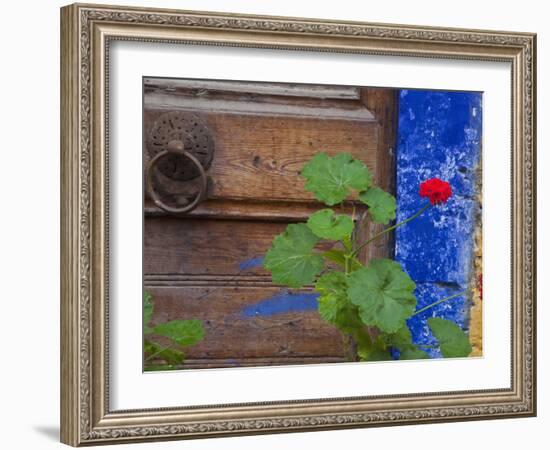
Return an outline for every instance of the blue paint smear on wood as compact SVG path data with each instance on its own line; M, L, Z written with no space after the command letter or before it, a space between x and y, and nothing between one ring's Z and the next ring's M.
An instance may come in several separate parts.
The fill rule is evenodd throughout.
M230 366L239 367L240 365L240 364L237 360L233 358L230 358L226 360L226 363L232 365Z
M244 261L239 264L239 270L242 271L248 270L254 268L261 266L263 263L264 257L262 256L258 256Z
M247 306L241 310L241 317L269 317L277 314L281 314L316 310L318 306L317 299L319 295L316 293L294 293L284 290L275 295L252 305Z
M419 218L396 230L396 258L417 284L418 308L467 289L472 271L475 227L480 213L480 206L476 198L478 165L480 161L482 122L482 94L476 93L409 90L401 90L400 96L397 155L397 220L401 221L418 211L427 199L421 199L418 194L420 182L435 176L451 183L453 196L446 205L431 208ZM429 345L434 344L435 340L425 322L428 317L441 317L454 321L466 331L468 326L469 298L461 296L409 319L408 325L412 333L414 342ZM427 352L433 357L441 357L438 350L431 349Z

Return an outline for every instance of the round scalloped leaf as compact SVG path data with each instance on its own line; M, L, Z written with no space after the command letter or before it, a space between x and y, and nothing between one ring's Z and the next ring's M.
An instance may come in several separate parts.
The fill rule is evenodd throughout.
M440 318L429 318L427 321L432 332L438 341L442 355L446 358L461 357L466 357L470 355L472 348L468 337L458 325L451 321Z
M310 217L307 223L308 226L313 232L317 236L324 239L336 240L340 240L347 236L350 236L353 230L354 225L352 220L348 215L340 214L335 215L333 210L328 208L317 211Z
M318 299L319 309L320 316L327 322L336 326L342 331L348 333L362 327L362 323L358 316L357 307L349 302L346 292L347 287L345 275L341 272L329 272L319 277L315 285L315 289L320 295Z
M320 295L318 299L319 307L319 313L324 320L330 323L335 323L337 320L338 314L343 302L346 298L346 282L344 274L340 272L329 272L319 277L315 285L315 289Z
M396 217L396 198L379 187L373 187L359 194L359 199L369 207L368 212L373 222L377 223L386 224L388 223Z
M406 324L405 324L396 332L392 334L383 334L381 335L386 345L391 346L399 350L399 359L402 360L425 359L429 357L427 353L416 346L413 342L410 330Z
M387 345L393 346L401 350L412 345L412 336L408 326L405 324L394 333L390 334L383 334L382 338Z
M364 336L365 339L359 339L357 342L357 353L361 361L388 361L393 359L391 354L389 350L385 344L380 337L373 340L369 336Z
M402 360L407 360L428 359L429 355L424 351L413 346L405 348L405 349L400 351L399 359Z
M287 225L285 232L275 237L273 241L272 246L268 251L263 262L264 267L271 272L274 283L296 288L313 283L315 277L322 269L324 264L322 256L312 251L319 239L309 228L305 223Z
M358 306L361 319L368 326L376 326L382 331L388 333L395 333L405 325L405 320L412 315L416 306L416 298L414 294L415 284L409 276L403 270L400 263L387 259L372 260L369 265L350 274L348 278L348 295L352 303Z
M190 346L202 340L205 332L201 320L192 319L190 320L175 320L160 324L154 327L154 333L163 336L167 337L177 344L183 346Z
M314 194L316 198L330 206L340 203L349 195L351 189L362 191L368 189L372 183L372 176L369 170L362 161L354 160L350 154L346 153L340 153L333 157L329 157L326 153L317 153L303 168L301 174L307 180L305 188Z

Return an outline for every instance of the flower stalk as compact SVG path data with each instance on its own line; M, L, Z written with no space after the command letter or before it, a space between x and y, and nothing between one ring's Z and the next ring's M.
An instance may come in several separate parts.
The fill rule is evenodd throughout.
M430 304L414 312L411 316L412 317L421 313L442 303L460 296L464 295L467 291L463 291L458 293L444 298Z
M351 256L353 257L357 256L360 251L370 243L387 233L413 220L418 217L428 209L432 205L427 204L413 215L406 219L394 225L387 228L376 234L371 238L366 241L360 245L352 252Z

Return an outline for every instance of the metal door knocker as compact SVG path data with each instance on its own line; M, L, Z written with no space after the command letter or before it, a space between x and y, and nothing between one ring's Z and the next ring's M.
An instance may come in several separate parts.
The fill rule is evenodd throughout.
M205 171L210 167L214 153L214 142L209 129L199 117L190 113L174 112L169 112L161 115L155 122L148 136L147 145L149 160L146 165L145 172L145 184L147 192L155 204L164 211L174 214L188 213L197 207L206 197L208 185L208 177ZM184 182L199 179L199 192L183 206L179 207L168 205L161 197L155 188L153 181L155 170L173 182Z

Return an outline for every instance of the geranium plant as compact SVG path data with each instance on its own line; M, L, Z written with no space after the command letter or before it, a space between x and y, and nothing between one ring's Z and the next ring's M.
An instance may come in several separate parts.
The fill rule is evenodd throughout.
M144 291L143 317L144 321L143 325L144 341L144 368L146 371L169 370L174 369L183 364L185 357L184 349L201 341L204 337L205 332L202 321L194 319L180 320L179 319L161 323L154 325L151 324L154 306L152 297L150 293ZM170 344L164 345L157 342L160 336L169 339Z
M289 224L282 234L276 236L264 260L264 267L271 272L274 283L294 288L313 284L318 294L318 310L321 318L349 336L360 360L371 361L395 359L419 359L428 357L425 346L414 344L406 320L436 305L465 294L461 293L442 299L417 311L416 285L400 264L392 259L375 259L364 264L357 258L361 250L385 234L413 220L430 208L446 203L453 194L449 183L433 177L419 185L419 210L410 217L385 229L364 242L356 242L354 236L355 220L347 214L339 214L332 208L321 209L310 216L306 223ZM374 185L370 170L364 163L345 153L331 157L325 153L319 153L303 167L301 174L306 180L305 188L320 201L331 207L339 205L355 193L358 200L367 206L370 219L373 223L387 224L396 218L396 201L393 195ZM445 319L434 317L427 320L443 357L465 357L471 353L469 338L456 323ZM320 250L317 245L322 241L333 241L333 247L327 251Z

